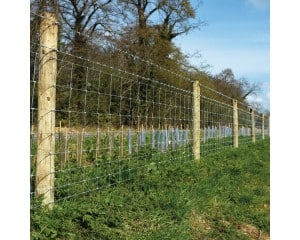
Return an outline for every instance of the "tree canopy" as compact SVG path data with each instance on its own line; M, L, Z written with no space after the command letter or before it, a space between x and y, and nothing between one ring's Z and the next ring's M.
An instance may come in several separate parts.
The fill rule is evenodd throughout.
M190 0L31 0L31 42L31 53L37 52L37 45L32 44L38 42L40 16L45 11L57 13L59 24L59 49L80 58L73 57L72 80L76 102L72 103L74 110L82 109L84 100L82 92L86 90L86 83L87 67L92 67L84 59L107 64L123 71L135 74L139 76L136 81L128 84L126 94L131 94L127 99L136 99L144 101L146 97L150 98L148 93L150 84L143 78L156 80L182 89L191 90L191 84L185 78L200 81L203 85L220 92L231 98L235 98L246 104L246 97L258 91L260 87L243 79L236 79L233 72L229 67L215 76L210 74L203 69L190 65L187 56L174 43L174 39L181 35L186 34L203 27L204 23L196 13L196 8ZM69 93L62 91L58 95L58 106L62 108L66 107ZM125 104L123 115L131 115L140 108L132 105L129 109ZM67 74L61 70L58 81L67 81ZM33 72L34 53L31 60L31 76ZM103 83L105 87L109 87L109 76ZM103 111L108 108L104 104L110 104L112 108L112 98L110 103L103 103ZM214 93L206 92L209 97ZM117 91L118 86L115 87L112 91ZM151 97L156 98L155 93ZM94 80L90 80L92 85ZM161 70L166 68L168 71Z

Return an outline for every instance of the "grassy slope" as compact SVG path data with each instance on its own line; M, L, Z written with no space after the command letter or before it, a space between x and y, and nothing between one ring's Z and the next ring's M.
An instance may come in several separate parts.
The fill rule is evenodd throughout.
M188 239L253 239L258 239L259 233L263 238L269 231L269 140L252 145L240 147L238 150L230 149L206 158L202 158L201 163L190 162L169 164L165 166L153 166L149 168L146 176L141 175L133 182L108 188L96 194L76 198L66 202L57 203L52 211L47 212L38 209L31 213L31 239L38 239Z

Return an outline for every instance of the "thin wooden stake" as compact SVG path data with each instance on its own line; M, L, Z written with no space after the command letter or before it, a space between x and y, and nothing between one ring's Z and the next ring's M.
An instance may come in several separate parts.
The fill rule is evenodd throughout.
M144 129L145 131L143 124L141 126L141 130L140 139L142 147L143 147L145 143L144 142Z
M31 134L34 134L34 125L32 125L31 128Z
M60 155L61 169L64 167L64 147L65 149L64 144L64 140L63 133L61 127L61 123L60 121L59 132L59 151Z
M65 141L64 148L65 146L64 152L65 152L64 156L64 160L65 164L67 164L68 158L68 129L69 128L65 127Z
M156 144L155 141L155 134L153 125L151 125L151 148L154 149L155 149Z
M81 136L80 141L80 158L79 161L81 166L82 163L82 159L83 161L82 157L83 153L84 139L84 133L85 129L83 127L82 130L81 134L80 138Z
M81 166L82 163L82 159L83 145L84 133L84 129L83 127L81 132L77 131L77 163L78 161Z
M95 155L96 161L98 159L99 155L99 149L100 145L99 147L100 143L100 130L98 126L97 130L96 145L96 151Z
M109 155L112 156L112 143L110 129L108 126L108 137L109 151Z
M76 147L77 153L77 162L81 161L80 160L80 155L79 151L80 147L80 142L79 133L77 130L76 134L77 140L77 149Z
M124 154L123 150L124 152L124 146L123 148L124 142L124 127L122 124L121 129L121 138L120 145L121 143L120 150L120 154L122 158Z
M136 141L135 152L138 153L139 151L139 127L136 132Z
M62 137L62 135L61 137L62 133L61 120L59 123L59 141L61 141Z

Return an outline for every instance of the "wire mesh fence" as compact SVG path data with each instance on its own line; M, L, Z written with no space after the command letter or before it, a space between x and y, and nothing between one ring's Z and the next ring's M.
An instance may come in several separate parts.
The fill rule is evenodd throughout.
M224 103L222 103L204 96L201 96L200 103L200 118L202 135L201 154L204 156L212 152L214 152L224 148L233 146L233 132L232 128L233 120L233 107Z
M34 42L31 46L31 78L30 82L31 100L30 114L31 130L30 142L31 152L30 156L31 164L31 207L35 208L41 204L37 197L41 195L37 190L40 177L38 168L48 156L50 160L44 175L53 175L46 191L52 196L50 204L94 191L123 182L128 182L138 175L145 174L161 164L174 161L188 161L194 159L193 147L195 139L193 129L194 120L192 116L199 112L200 118L200 154L204 156L222 149L233 147L233 140L234 134L238 134L238 140L241 145L253 141L253 134L267 136L269 131L267 118L257 113L254 117L254 124L250 111L242 107L238 107L238 132L234 133L233 123L234 113L232 99L204 86L201 87L200 100L200 109L194 109L193 81L183 74L179 74L155 65L137 56L113 47L109 42L105 42L100 50L104 55L97 57L93 61L73 54L68 51L53 49L38 42ZM48 137L41 139L40 121L44 116L39 116L40 107L39 102L41 87L41 62L43 50L55 51L56 55L51 57L49 61L54 61L57 65L55 73L55 83L47 87L55 90L55 108L46 110L45 115L50 114L52 120L47 123L54 131L49 130L44 134ZM44 153L44 158L39 158L40 144L48 139L49 150ZM169 78L175 79L176 84L170 84ZM109 54L104 54L109 46ZM253 132L253 123L256 128ZM51 101L48 96L46 101Z
M55 178L54 200L58 201L72 197L122 182L128 181L139 172L145 171L151 165L175 160L184 161L191 159L191 141L192 136L190 128L192 124L192 95L190 91L178 88L158 81L133 74L98 63L76 64L77 57L60 52L57 57L58 68L55 87L56 91L55 126L55 150L54 154ZM37 157L36 147L37 143L37 92L39 83L37 79L39 61L35 61L34 72L31 83L31 124L32 128L31 135L31 180L32 184L31 195L34 196L35 183L36 179L35 168ZM39 57L37 52L32 53L35 59ZM81 75L77 74L78 70Z
M240 144L246 144L251 142L252 140L252 131L251 133L252 124L251 115L250 111L242 110L244 109L239 109L238 111L239 129L239 140Z

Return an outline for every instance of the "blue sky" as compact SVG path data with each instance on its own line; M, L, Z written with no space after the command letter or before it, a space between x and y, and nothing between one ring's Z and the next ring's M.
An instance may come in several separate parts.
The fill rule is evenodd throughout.
M260 83L261 87L261 91L255 96L250 96L248 101L261 103L265 109L269 109L270 95L270 11L270 5L269 0L203 0L197 10L198 17L207 24L199 30L196 30L176 39L176 45L180 47L185 53L191 54L197 51L201 54L202 58L192 58L191 61L194 65L209 64L211 67L207 70L213 74L216 74L226 68L231 68L237 78L245 78L250 82ZM193 5L197 5L200 1L192 0Z

